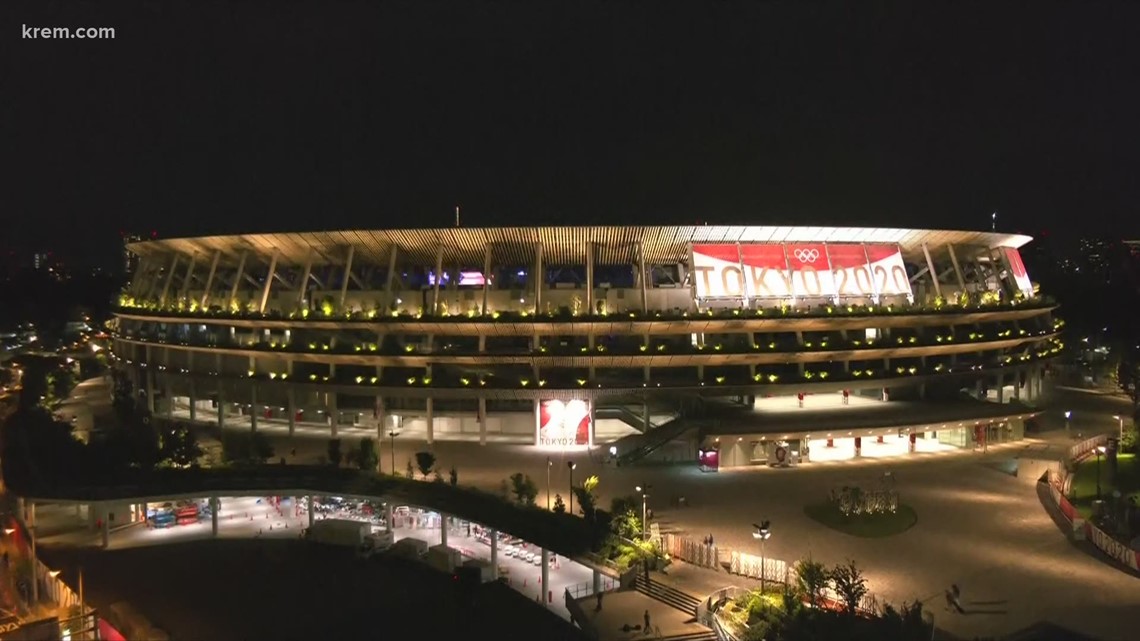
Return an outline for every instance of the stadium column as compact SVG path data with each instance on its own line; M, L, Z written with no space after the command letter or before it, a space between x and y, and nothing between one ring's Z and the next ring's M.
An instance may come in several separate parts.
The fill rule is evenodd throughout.
M257 395L257 383L251 383L250 390L250 420L251 432L256 432L258 427L259 405Z
M383 443L384 435L384 426L386 422L386 408L385 399L378 394L375 398L376 430L376 434L377 452ZM380 461L381 457L377 455L377 472L381 471Z
M287 398L288 426L288 433L290 437L294 437L296 422L296 409L295 390L291 383L287 388L286 392Z
M448 544L448 514L440 512L440 525L441 535L440 544L446 548Z
M271 258L259 304L259 313L264 314L270 296L272 284L276 275L276 271L279 255L279 251L274 248Z
M643 382L647 384L651 381L651 366L647 364L643 368ZM650 336L647 332L643 337L643 351L647 354L649 353L651 341Z
M481 314L485 315L489 313L488 307L488 303L490 280L489 274L491 269L492 261L492 247L489 242L484 249L484 257L482 277L483 278L482 289L482 297ZM484 335L480 335L481 340Z
M337 312L343 312L345 307L348 286L352 276L352 270L355 251L355 246L350 244L348 250L345 267L341 284L341 288Z
M385 502L385 515L387 527L389 532L393 531L395 526L393 505L391 499ZM391 474L395 475L395 469Z
M174 407L173 382L169 372L163 376L164 379L165 412L167 419L172 419Z
M601 573L596 567L592 571L592 583L594 594L598 593L602 591L602 586Z
M1021 395L1020 391L1023 372L1021 369L1016 369L1012 375L1013 397L1015 401L1021 401Z
M329 423L331 428L331 434L332 438L337 438L338 434L339 412L337 404L337 393L334 391L326 392L326 403Z
M588 405L589 409L588 443L588 447L592 448L595 444L595 404L591 398Z
M308 525L310 528L314 525L315 517L315 506L314 497L310 495L306 497L307 499Z
M224 391L219 383L217 390L217 422L219 431L224 430L225 418L225 402Z
M208 307L210 294L217 268L221 255L221 251L215 251L208 274L206 281L205 281L202 295L200 299L200 308L205 309Z
M305 298L308 287L308 283L312 272L313 258L311 253L307 258L298 287L298 295L296 305L297 309L305 309Z
M923 242L922 248L927 266L936 295L941 298L942 295L937 271L927 244Z
M189 288L193 277L193 273L197 257L197 252L191 255L177 298L180 301L184 300L187 296L189 292Z
M431 315L433 316L438 315L440 298L439 294L442 277L442 264L444 249L442 245L437 247L436 258L433 274L434 278L432 302Z
M996 386L996 395L997 403L1000 404L1004 403L1004 395L1005 377L1004 373L1000 373L997 375Z
M478 419L480 440L480 445L486 445L487 441L487 427L486 404L486 397L482 395L478 399L478 411L477 415Z
M220 507L220 501L217 496L210 497L211 521L211 526L212 536L217 537L218 535L218 523L219 517L218 515Z
M591 316L595 314L594 303L594 242L589 242L586 247L586 263L585 267L586 281L586 315Z
M966 292L966 287L965 282L957 256L953 245L948 243L947 248L954 270L957 282L958 282L960 292Z
M498 532L493 529L489 530L490 546L490 560L492 576L492 580L498 580L499 576L498 557Z
M549 551L545 548L541 548L541 591L540 595L543 603L547 605L552 597L551 590L549 586Z
M165 305L177 266L179 258L176 254L172 260L171 265L167 273L160 296L159 305L161 307Z
M394 243L391 248L386 276L384 305L385 307L382 313L387 313L391 307L393 300L392 289L396 274L396 267L398 252L398 246Z
M534 445L540 445L540 430L541 426L540 409L540 401L536 397L533 401L533 410L535 430L534 435Z
M536 316L542 312L542 291L545 279L543 269L543 247L541 242L535 244L535 256L534 275L533 279L534 283L534 312Z
M238 290L245 271L245 266L248 259L248 250L243 250L240 256L238 265L231 284L230 294L227 302L227 306L232 309L236 302Z
M641 312L648 312L648 296L647 294L649 285L648 281L649 279L646 270L645 252L643 243L638 242L637 248L638 252L638 278L640 286Z
M433 398L429 396L426 400L426 440L429 445L434 443L434 407Z
M105 550L109 545L109 514L106 503L99 503L99 518L101 522L101 545Z

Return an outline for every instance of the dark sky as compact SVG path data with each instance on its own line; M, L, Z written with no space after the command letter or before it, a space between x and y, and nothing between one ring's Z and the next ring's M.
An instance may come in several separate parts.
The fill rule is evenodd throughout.
M1136 234L1140 193L1140 3L960 2L947 3L667 2L200 2L77 3L0 1L0 204L8 246L114 254L119 230L157 231L162 236L296 229L450 225L455 203L463 204L465 225L712 222L985 228L996 208L1002 229ZM115 27L115 40L26 40L20 36L22 25Z

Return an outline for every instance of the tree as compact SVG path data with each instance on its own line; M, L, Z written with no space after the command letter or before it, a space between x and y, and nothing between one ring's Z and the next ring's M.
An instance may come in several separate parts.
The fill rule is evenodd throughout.
M537 486L529 476L518 471L509 478L512 486L512 491L515 495L517 503L521 505L533 505L538 494L538 490Z
M829 578L827 570L823 564L808 557L797 562L795 566L799 590L807 598L808 602L813 608L818 605L818 600L823 591L827 586Z
M379 460L375 442L372 438L365 437L360 440L359 449L357 453L357 463L360 470L376 470L378 465Z
M423 451L415 453L416 465L422 476L426 480L436 464L436 458L434 454L428 451Z
M836 565L829 574L834 589L840 596L848 613L852 615L856 613L861 602L868 592L866 580L854 561L850 560L847 564Z
M223 460L228 463L244 464L250 462L252 458L251 440L248 433L242 432L224 431L222 434L222 452Z
M554 502L552 510L556 513L563 514L566 512L566 506L560 494L556 494L554 498Z
M251 452L253 461L257 463L264 463L268 460L274 457L275 451L271 443L265 434L261 432L253 432L251 438Z
M343 459L342 444L341 439L337 438L328 439L327 446L327 457L329 464L335 467L339 467Z
M203 451L198 442L195 433L183 425L179 424L162 436L161 442L161 458L173 465L179 467L187 467L197 464L198 459L203 455Z

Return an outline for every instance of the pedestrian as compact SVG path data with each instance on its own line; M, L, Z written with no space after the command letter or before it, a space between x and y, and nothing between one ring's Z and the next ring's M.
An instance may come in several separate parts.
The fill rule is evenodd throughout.
M708 538L709 538L709 544L710 546L714 546L715 545L715 541L713 536L711 533Z
M596 611L601 611L602 607L603 598L604 592L598 591L596 595Z
M651 623L649 611L646 609L643 616L644 620L644 629L647 635L649 633L651 628L650 623Z

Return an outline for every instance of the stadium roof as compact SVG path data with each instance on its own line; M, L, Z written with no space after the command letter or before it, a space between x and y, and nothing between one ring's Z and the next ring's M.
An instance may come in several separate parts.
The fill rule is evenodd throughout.
M128 244L129 250L141 256L172 253L208 257L221 250L223 262L236 262L243 251L267 258L276 251L284 264L304 264L310 257L327 264L344 263L348 246L353 246L356 263L387 264L392 246L397 245L400 263L434 264L438 250L442 247L444 264L477 267L483 264L485 248L491 245L495 264L526 265L534 260L534 246L543 244L543 261L550 265L576 265L585 263L587 244L595 244L595 264L631 264L637 261L637 243L643 244L647 264L687 263L689 243L831 242L899 243L905 256L918 260L924 242L932 251L947 244L993 247L1019 247L1031 241L1030 236L989 232L848 227L792 226L703 226L623 226L450 228L365 230L251 234L153 240Z

